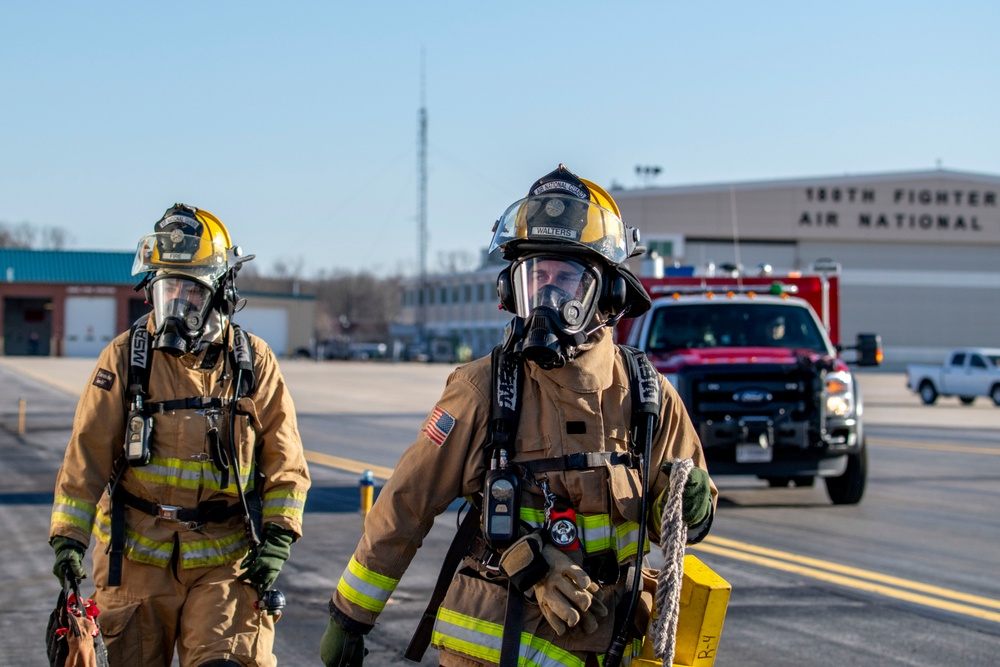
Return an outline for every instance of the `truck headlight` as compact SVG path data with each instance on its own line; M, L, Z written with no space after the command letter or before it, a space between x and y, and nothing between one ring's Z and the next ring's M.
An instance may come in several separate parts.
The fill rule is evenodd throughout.
M852 415L854 411L854 396L849 374L838 372L827 375L826 400L826 410L831 416L844 417Z

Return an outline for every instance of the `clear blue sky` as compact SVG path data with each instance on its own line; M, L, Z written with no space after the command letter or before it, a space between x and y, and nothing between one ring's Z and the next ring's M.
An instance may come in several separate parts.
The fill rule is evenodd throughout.
M0 221L66 228L76 249L131 249L169 204L180 200L217 214L265 273L283 261L308 277L335 270L414 274L417 266L417 119L421 101L421 51L425 53L429 131L428 268L434 270L448 252L475 256L489 243L491 223L539 177L563 162L578 174L602 184L639 185L635 165L659 165L658 186L936 168L1000 174L1000 2L992 0L793 2L357 2L10 2L0 8Z

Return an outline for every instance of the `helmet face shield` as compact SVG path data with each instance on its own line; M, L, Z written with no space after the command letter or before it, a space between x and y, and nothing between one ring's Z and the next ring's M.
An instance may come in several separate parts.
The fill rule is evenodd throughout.
M514 262L511 267L511 286L514 298L516 315L527 320L536 312L543 309L558 316L560 330L567 333L579 332L589 325L595 313L601 284L599 271L587 263L557 255L535 255Z
M215 283L226 273L228 266L228 249L216 239L185 234L180 229L167 232L157 232L144 236L139 242L132 269L132 275L164 269L183 273L210 283Z
M552 192L519 200L510 206L498 220L489 252L519 241L528 241L572 244L597 253L615 266L627 260L634 248L634 238L619 217L612 211L591 201L560 192Z

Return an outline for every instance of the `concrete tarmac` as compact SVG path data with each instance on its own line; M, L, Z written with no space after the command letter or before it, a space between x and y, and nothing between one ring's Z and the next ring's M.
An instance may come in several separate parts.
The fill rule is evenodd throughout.
M94 359L0 358L0 507L0 666L43 667L48 664L44 646L44 630L60 589L51 572L54 557L47 541L55 478L66 447L79 394L94 368ZM293 547L293 555L276 584L285 594L289 603L277 626L276 654L281 666L319 665L319 640L328 623L327 602L363 531L358 474L321 465L310 465L313 484L306 507L303 539ZM424 608L454 530L456 512L443 514L389 603L367 645L371 653L366 663L374 666L399 663L401 647L405 646ZM316 396L322 395L330 379L316 374L314 388L299 376L295 389L304 397L298 403L317 410ZM437 665L436 651L429 648L422 665ZM433 376L446 375L449 369L438 366L426 366ZM307 376L314 375L315 365L305 363L299 368ZM84 594L94 591L88 580L81 585ZM22 425L20 417L21 400L26 406ZM89 554L84 567L91 569ZM434 396L423 399L433 404Z
M78 396L93 370L94 359L0 357L0 532L0 666L45 666L44 629L59 590L51 571L53 558L47 539L54 481L68 440ZM332 447L326 452L363 460L380 467L391 467L437 398L452 367L442 365L359 363L322 363L286 361L281 366L294 395L302 426L308 421L329 429L329 418L352 439L365 432L348 417L379 425L390 445L381 451L354 443L349 449ZM362 533L357 469L310 463L313 485L306 507L303 540L297 544L276 586L286 594L289 604L277 628L276 652L280 665L318 665L318 642L328 622L327 602ZM366 642L371 651L366 666L408 664L400 657L425 606L455 528L456 511L441 515ZM956 398L942 399L932 409L919 407L919 399L905 391L902 374L871 373L862 375L867 423L872 431L905 422L921 433L959 424L971 433L996 433L1000 425L1000 411L987 399L978 399L973 407L960 406ZM775 608L777 601L752 599L730 606L718 664L849 664L850 646L810 634L819 650L805 646L798 655L774 653L765 661L743 661L738 646L757 646L763 639L787 650L785 635L760 636L759 614ZM976 648L978 655L995 655L996 636L916 617L892 613L877 603L873 609L866 605L859 631L894 638L877 630L887 620L906 623L927 635L944 630L955 641ZM711 564L741 592L767 582L766 590L799 592L761 579L758 573L717 561ZM941 656L925 655L882 664L918 665L943 664ZM849 619L838 606L823 609L833 626ZM437 652L430 648L421 665L437 665ZM970 659L963 664L992 664L984 659ZM26 406L21 423L20 401ZM85 580L83 592L93 591Z

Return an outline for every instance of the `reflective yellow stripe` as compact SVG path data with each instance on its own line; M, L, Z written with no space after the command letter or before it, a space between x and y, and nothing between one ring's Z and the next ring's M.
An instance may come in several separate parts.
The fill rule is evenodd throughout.
M576 522L579 529L579 537L584 551L588 554L596 554L609 550L614 550L620 563L634 556L637 552L639 532L639 523L626 521L617 526L612 526L610 514L585 515L577 514ZM522 507L520 511L520 520L535 529L544 527L545 519L544 510Z
M173 458L165 458L153 457L149 465L130 469L137 479L146 483L153 483L187 489L208 489L227 493L233 496L237 493L234 480L230 479L228 487L222 488L220 484L221 474L211 461L190 461ZM241 484L249 491L252 466L240 467Z
M239 559L248 551L248 543L244 530L240 528L220 538L180 543L180 564L183 569L189 569L222 565ZM173 541L159 541L151 539L126 525L124 555L132 561L165 567L169 564L174 548ZM107 545L110 541L110 518L99 510L92 532L101 543Z
M630 653L626 652L622 657L621 667L629 667L634 657L640 655L642 647L642 639L633 639L630 643ZM602 654L598 656L598 663L603 667L606 655Z
M96 505L90 502L72 498L67 496L57 495L54 499L53 507L50 519L52 523L62 523L72 525L90 533L96 514Z
M181 562L182 568L187 569L219 565L236 560L247 552L249 544L244 530L240 529L216 540L205 540L194 542L181 542Z
M611 520L609 514L600 514L598 515L577 515L577 523L580 528L580 537L585 551L590 554L598 553L616 548L616 544L611 541Z
M619 563L623 562L627 559L636 555L638 549L639 529L639 523L628 521L620 525L615 527L616 540L617 544L617 556ZM649 550L648 539L646 542L644 552Z
M286 516L301 520L303 514L306 497L306 493L290 490L284 490L282 491L274 491L266 493L263 500L263 516Z
M503 625L479 619L443 607L439 609L431 643L438 648L443 648L493 663L499 663L503 634ZM527 632L522 632L520 636L519 657L518 664L523 667L584 667L585 661L570 652Z
M371 571L363 566L352 556L347 567L343 573L337 587L338 592L352 603L362 608L375 613L380 613L398 584L399 580Z

